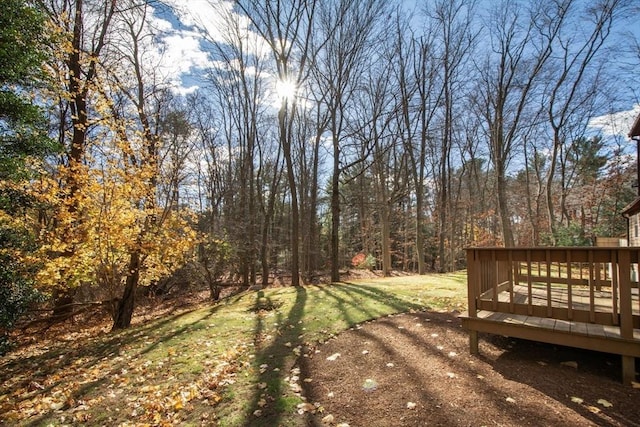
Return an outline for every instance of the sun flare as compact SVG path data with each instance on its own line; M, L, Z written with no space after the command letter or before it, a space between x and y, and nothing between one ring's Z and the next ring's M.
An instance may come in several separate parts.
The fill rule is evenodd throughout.
M276 93L279 100L284 100L289 101L293 100L296 96L298 88L295 82L288 80L279 80L276 84Z

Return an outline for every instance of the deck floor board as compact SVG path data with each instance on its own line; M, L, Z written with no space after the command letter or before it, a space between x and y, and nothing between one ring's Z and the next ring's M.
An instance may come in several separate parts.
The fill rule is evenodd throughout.
M620 330L618 326L607 326L596 324L580 322L575 322L550 318L494 312L486 310L477 311L477 318L484 320L495 322L534 328L538 328L556 332L570 333L594 337L621 339ZM640 329L634 329L634 340L638 340L640 346Z

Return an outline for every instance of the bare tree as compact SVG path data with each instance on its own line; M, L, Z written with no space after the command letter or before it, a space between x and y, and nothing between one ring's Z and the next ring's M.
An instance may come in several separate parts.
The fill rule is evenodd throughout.
M382 269L385 276L391 275L392 267L392 209L396 202L406 194L406 188L402 179L406 174L406 157L403 153L400 134L396 126L398 122L398 115L401 110L398 104L398 99L394 95L397 91L391 73L394 56L392 48L381 49L382 54L372 60L365 78L366 84L358 95L360 103L357 107L359 124L357 136L361 142L362 147L367 147L370 143L372 148L370 161L370 167L373 180L375 207L380 228L380 248L382 255ZM394 44L392 39L390 46Z
M331 243L330 247L331 267L331 281L340 281L339 270L341 264L339 254L340 218L340 181L342 173L361 159L354 158L347 145L350 108L354 93L358 88L358 83L368 63L364 60L372 53L374 36L379 18L384 14L383 2L378 0L374 1L360 0L355 1L343 0L325 2L319 9L316 35L313 46L314 58L312 73L316 87L320 94L321 107L326 108L328 117L327 130L330 134L332 150L331 193Z
M505 246L514 246L515 242L508 203L507 182L507 171L510 162L515 153L517 143L521 142L521 129L528 125L526 116L532 112L526 110L533 105L532 99L541 75L551 56L554 44L567 16L569 3L573 0L560 0L552 2L536 2L529 5L528 9L523 10L517 2L501 2L493 7L487 27L491 29L490 36L491 50L483 63L479 64L480 82L475 100L476 105L485 122L495 180L499 216L501 221L503 242Z
M569 144L583 134L588 122L589 113L598 94L598 69L593 70L591 66L597 60L597 56L610 34L614 19L626 3L622 0L601 0L595 4L591 4L586 11L587 19L582 19L579 32L573 29L561 33L554 48L556 54L553 58L554 66L549 77L550 85L544 103L552 133L553 142L549 167L547 172L545 188L550 231L553 240L556 233L557 216L554 207L553 186L558 165L560 162L561 182L560 215L566 217L565 204L568 188L566 162L562 161L570 149ZM563 8L569 9L575 6L568 2Z
M447 255L446 241L452 243L454 230L452 223L455 217L452 204L453 199L452 178L452 151L455 143L456 125L454 114L457 100L462 100L463 87L461 83L464 75L469 73L466 60L470 57L474 44L475 35L472 28L475 3L471 1L459 0L437 2L432 9L425 11L431 18L435 27L434 34L440 45L437 55L441 72L442 97L441 126L439 151L434 153L436 168L435 174L438 191L437 198L438 234L438 248L440 263L439 267L440 271L449 271L454 268L452 259Z
M429 139L429 132L443 92L436 89L438 71L435 57L432 53L434 49L433 40L430 34L425 34L418 38L413 33L409 39L404 30L406 24L399 20L396 24L397 52L397 66L395 70L400 97L402 126L402 137L409 163L409 170L415 194L415 248L419 274L426 274L425 237L425 212L426 190L425 186L427 158L427 146Z
M301 87L308 77L307 63L309 59L309 52L316 9L316 1L293 0L279 1L238 0L236 3L239 8L249 19L252 24L251 28L259 34L267 45L273 58L279 84L289 88L289 90ZM278 115L279 140L282 147L287 170L287 175L291 200L291 261L292 285L300 286L299 248L300 240L300 220L296 173L294 167L292 148L292 129L297 103L295 96L291 93L281 95L281 103Z

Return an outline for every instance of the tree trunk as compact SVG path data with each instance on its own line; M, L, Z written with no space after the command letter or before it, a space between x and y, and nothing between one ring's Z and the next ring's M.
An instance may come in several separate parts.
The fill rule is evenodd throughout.
M135 295L138 283L139 283L139 273L141 265L141 256L139 251L135 250L130 255L129 268L124 291L122 297L118 303L117 310L112 330L125 329L130 327L135 305Z
M296 181L291 150L291 135L287 123L287 107L288 101L283 100L278 116L280 135L280 142L283 149L287 170L288 181L291 198L291 264L292 286L300 286L299 269L299 213Z
M515 245L511 222L511 216L508 208L507 201L506 181L504 171L497 172L497 187L498 205L502 228L503 242L505 247L514 247Z
M280 180L280 171L278 170L280 162L280 151L278 151L277 161L274 163L276 165L270 187L269 196L268 198L266 212L264 212L264 221L262 229L262 238L260 251L262 271L262 286L265 287L269 285L270 261L269 229L274 217L275 201L278 184Z
M334 140L333 144L334 148L333 152L334 156L333 163L332 188L331 197L331 251L330 255L331 263L331 281L336 282L340 281L339 266L339 239L340 217L340 204L339 181L339 149L338 142L334 136Z
M383 273L384 277L388 277L391 275L392 267L391 246L390 231L391 227L390 220L390 208L388 202L382 203L381 222L382 243Z

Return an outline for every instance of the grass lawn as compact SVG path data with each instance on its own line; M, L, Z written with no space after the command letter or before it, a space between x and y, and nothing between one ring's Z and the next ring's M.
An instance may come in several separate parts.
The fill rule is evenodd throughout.
M199 425L245 426L303 425L302 414L308 407L302 397L305 383L314 379L299 375L305 359L314 353L315 345L344 330L366 321L390 314L415 310L464 310L466 305L466 273L373 279L328 285L276 288L244 293L227 299L211 306L168 317L125 331L91 338L70 336L67 340L27 353L8 354L0 362L0 424L19 425Z

